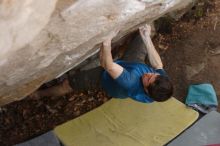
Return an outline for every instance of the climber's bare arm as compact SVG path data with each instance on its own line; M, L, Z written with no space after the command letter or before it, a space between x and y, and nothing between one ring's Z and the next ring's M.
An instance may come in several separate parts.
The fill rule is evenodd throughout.
M148 25L147 25L140 27L139 30L142 38L147 49L148 55L149 60L153 68L154 67L156 69L163 69L163 65L160 57L154 46L150 37L151 29L152 28Z
M111 52L111 42L112 38L116 36L118 32L117 30L110 33L110 34L107 38L103 43L102 47L100 49L100 63L103 68L108 72L113 79L115 79L120 76L123 71L123 67L119 65L114 62L113 61L112 55Z

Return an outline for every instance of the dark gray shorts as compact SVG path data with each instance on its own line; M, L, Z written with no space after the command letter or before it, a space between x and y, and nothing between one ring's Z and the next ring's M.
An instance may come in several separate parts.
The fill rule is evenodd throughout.
M103 71L102 67L97 67L89 70L83 71L81 71L76 73L72 75L69 74L68 77L69 83L73 90L81 91L92 90L101 90L101 76Z

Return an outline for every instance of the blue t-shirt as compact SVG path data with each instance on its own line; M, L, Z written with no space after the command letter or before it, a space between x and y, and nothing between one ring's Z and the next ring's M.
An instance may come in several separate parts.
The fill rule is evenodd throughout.
M118 78L114 79L105 71L103 72L102 79L102 85L107 94L113 97L120 98L125 98L130 97L135 100L140 102L149 103L153 102L154 100L150 98L148 94L144 91L144 89L141 78L143 74L148 73L157 73L161 75L166 75L165 71L162 69L158 69L156 70L145 64L139 63L130 62L122 61L117 61L115 62L123 67L123 71L121 75Z

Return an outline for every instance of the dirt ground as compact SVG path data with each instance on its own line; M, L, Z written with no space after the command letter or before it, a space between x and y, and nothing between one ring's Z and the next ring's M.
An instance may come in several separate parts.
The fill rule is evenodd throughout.
M220 34L220 1L206 1L206 3L201 2L189 13L182 18L181 21L175 22L169 22L172 27L171 32L163 32L156 37L154 41L156 45L155 45L159 51L163 61L166 72L167 71L173 82L175 87L174 93L174 97L184 102L185 98L187 94L187 89L190 84L211 83L214 87L218 96L220 95ZM204 14L199 14L202 16L198 16L197 11L201 11L201 7Z
M190 84L201 83L211 83L214 87L218 96L220 95L220 21L220 1L216 0L203 0L188 13L179 21L170 20L162 27L158 28L158 34L154 39L154 43L162 58L165 69L168 73L174 84L175 88L174 96L178 99L183 102L187 94L187 89ZM42 134L54 128L55 126L77 117L97 107L111 98L101 91L86 91L82 93L74 93L58 98L46 98L35 101L26 99L18 102L15 102L0 108L0 146L7 146L22 142L31 138ZM54 81L55 85L58 81Z

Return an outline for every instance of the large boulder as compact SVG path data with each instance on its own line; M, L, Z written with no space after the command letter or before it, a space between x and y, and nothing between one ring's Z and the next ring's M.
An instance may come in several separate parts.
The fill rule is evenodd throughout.
M107 0L58 0L56 3L56 0L3 0L0 4L0 91L0 106L13 101L21 99L32 92L45 82L60 76L67 71L75 67L89 57L98 52L97 45L101 43L109 32L119 26L121 30L115 40L123 36L136 29L145 22L150 22L171 11L183 9L196 0Z

